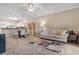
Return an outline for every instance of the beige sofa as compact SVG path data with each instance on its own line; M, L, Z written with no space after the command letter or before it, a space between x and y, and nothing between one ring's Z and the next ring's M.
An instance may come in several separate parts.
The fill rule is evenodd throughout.
M44 33L43 31L41 32L40 33L39 37L42 38L53 40L64 42L67 42L68 34L67 35L67 30L61 29L51 29L53 30L48 30L48 32Z

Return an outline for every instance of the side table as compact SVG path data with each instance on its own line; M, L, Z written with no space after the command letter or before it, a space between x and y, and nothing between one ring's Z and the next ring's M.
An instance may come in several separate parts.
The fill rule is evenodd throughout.
M70 35L68 40L70 41L68 42L72 42L72 41L76 42L77 36L75 35Z
M79 34L77 34L77 43L79 43Z

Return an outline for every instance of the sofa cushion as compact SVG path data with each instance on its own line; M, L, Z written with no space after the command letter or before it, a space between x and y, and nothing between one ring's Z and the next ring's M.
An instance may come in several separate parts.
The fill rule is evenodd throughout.
M53 29L51 32L52 35L56 35L57 33L57 29Z
M60 35L61 31L60 29L57 29L56 35Z
M49 35L58 35L63 36L67 31L68 30L60 29L53 29L48 31L49 33Z
M67 31L68 30L61 30L60 33L61 36L65 35Z

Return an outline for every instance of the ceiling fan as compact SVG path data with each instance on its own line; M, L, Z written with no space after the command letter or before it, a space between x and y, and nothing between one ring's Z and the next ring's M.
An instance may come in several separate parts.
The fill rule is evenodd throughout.
M32 3L28 3L27 6L27 10L30 12L32 12L38 9L40 9L40 7L36 7L36 5Z

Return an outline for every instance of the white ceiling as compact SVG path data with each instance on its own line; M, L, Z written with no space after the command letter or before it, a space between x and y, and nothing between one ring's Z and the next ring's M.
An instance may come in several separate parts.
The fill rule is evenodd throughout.
M27 9L27 2L26 4L24 3L8 3L10 4L3 3L5 4L0 4L0 19L9 19L9 17L13 17L17 19L16 20L28 19L31 18L39 16L41 16L53 13L65 10L79 7L79 4L77 3L68 3L70 4L66 3L42 3L38 4L40 3L34 4L34 8L38 8L34 10L36 11L32 12L28 12Z

